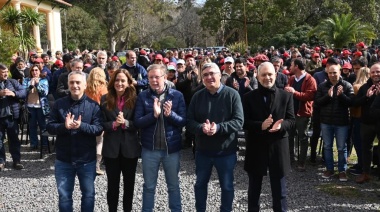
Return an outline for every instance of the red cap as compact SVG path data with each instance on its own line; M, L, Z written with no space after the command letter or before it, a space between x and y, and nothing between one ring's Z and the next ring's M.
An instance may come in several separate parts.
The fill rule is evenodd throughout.
M326 65L327 63L328 58L324 58L322 61L322 65Z
M220 64L224 64L224 58L220 60L219 63Z
M254 64L251 64L248 66L248 70L254 70L255 68Z
M289 57L289 53L287 52L286 51L283 55L283 57L287 57L285 58Z
M36 58L34 62L35 63L44 63L43 59L41 58Z
M29 52L29 57L33 56L31 55L36 55L37 53L33 51Z
M140 50L140 55L146 55L146 51L143 49Z
M163 62L164 64L168 64L169 63L169 59L167 58L163 58Z
M341 53L344 55L350 55L352 53L350 51L346 50L345 50Z
M333 50L329 49L325 51L327 52L325 53L329 53L332 54L333 52Z
M156 56L155 54L155 60L163 60L163 56L161 54L157 54Z
M361 57L362 56L362 52L360 51L356 51L354 54L354 56L358 56Z
M191 54L187 54L185 57L185 61L186 60L189 58L193 58L195 57Z
M316 51L320 51L320 47L315 47L314 50Z
M222 65L221 68L222 72L225 68L225 65Z
M56 60L54 64L60 68L62 68L64 64L63 63L61 60Z
M352 69L352 65L348 62L344 63L344 65L342 67L342 69Z
M87 63L83 66L85 67L88 68L86 67L91 67L91 64Z
M360 42L355 45L358 46L359 46L363 48L366 48L366 46L364 42Z
M250 63L254 63L254 59L255 58L251 57L249 58L248 59L248 60Z
M290 71L289 71L285 69L281 72L286 75L290 75Z
M113 56L112 59L112 61L119 61L119 58L117 56Z
M264 62L269 61L269 59L266 55L262 54L257 55L255 58L254 56L254 60L259 61L263 61Z
M318 57L319 58L320 57L319 53L314 53L312 56L313 58Z

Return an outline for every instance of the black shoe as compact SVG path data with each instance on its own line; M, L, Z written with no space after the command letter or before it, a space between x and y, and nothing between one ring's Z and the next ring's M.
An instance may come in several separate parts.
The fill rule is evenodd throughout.
M350 169L349 172L351 174L357 176L362 174L364 172L360 169Z
M19 162L14 162L13 164L13 168L16 170L20 170L24 169L24 166Z
M316 158L310 158L310 162L312 165L316 165L317 161L316 162Z
M5 164L1 163L0 164L0 171L3 171L5 168Z

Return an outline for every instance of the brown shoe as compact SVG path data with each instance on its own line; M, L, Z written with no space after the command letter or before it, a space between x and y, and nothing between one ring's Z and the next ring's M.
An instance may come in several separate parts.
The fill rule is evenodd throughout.
M339 174L339 181L342 182L347 182L348 179L345 171L341 172Z
M334 174L334 171L331 170L327 170L323 173L322 178L327 179L331 178Z
M361 184L365 182L369 182L371 179L372 178L368 175L370 174L365 173L361 174L361 175L357 177L356 182L357 183Z
M296 167L297 171L301 172L305 172L306 170L305 164L303 163L299 163Z

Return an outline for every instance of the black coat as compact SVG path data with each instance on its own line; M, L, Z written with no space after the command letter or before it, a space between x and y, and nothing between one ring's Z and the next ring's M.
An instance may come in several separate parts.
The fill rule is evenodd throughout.
M263 95L260 91L261 88L251 91L245 95L243 100L244 118L244 128L246 131L246 152L244 168L246 171L258 175L266 175L268 167L272 175L284 176L290 171L290 161L288 137L288 131L295 127L295 119L292 95L280 89L276 88L272 101L271 107L267 108ZM274 123L278 120L283 119L282 125L279 131L272 133L268 132L268 130L263 131L261 128L263 122L271 113Z
M328 96L328 90L333 86L329 79L318 86L317 91L315 98L315 104L319 107L321 112L320 119L321 123L325 124L342 126L349 125L349 107L352 106L352 102L354 95L353 87L349 82L345 81L341 78L338 83L334 86L333 93L333 97ZM343 85L343 93L337 97L337 88L339 85Z
M134 110L123 108L124 119L128 121L128 126L124 129L120 126L113 130L113 123L116 119L120 111L117 107L112 110L108 110L106 106L106 94L101 99L101 108L103 116L103 120L104 138L102 152L102 156L109 158L117 158L121 152L123 157L128 158L135 158L140 156L141 152L141 146L138 139L137 132L137 128L135 127L133 122L134 118Z

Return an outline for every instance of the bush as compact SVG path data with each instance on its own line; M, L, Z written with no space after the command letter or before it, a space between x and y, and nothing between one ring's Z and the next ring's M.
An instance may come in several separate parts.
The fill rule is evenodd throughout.
M17 52L19 49L19 42L18 38L15 37L12 32L2 30L0 36L0 63L2 63L8 66L12 63L11 58L13 54L17 53Z

